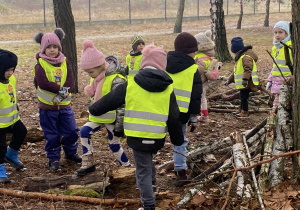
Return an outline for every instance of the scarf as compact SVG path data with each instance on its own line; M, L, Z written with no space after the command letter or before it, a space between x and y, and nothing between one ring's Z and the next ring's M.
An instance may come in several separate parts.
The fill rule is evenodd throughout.
M278 41L273 41L273 44L277 47L275 48L280 48L284 46ZM290 36L289 34L286 38L281 41L281 42L285 43L290 40Z
M53 65L59 64L63 62L65 58L64 54L60 52L58 53L57 57L53 58L49 57L45 54L40 52L39 54L39 58L40 57L45 60L49 63Z
M93 81L91 85L87 85L84 89L85 94L91 97L94 96L94 101L92 102L95 102L101 98L101 93L103 84L105 80L105 75L106 71L102 71Z

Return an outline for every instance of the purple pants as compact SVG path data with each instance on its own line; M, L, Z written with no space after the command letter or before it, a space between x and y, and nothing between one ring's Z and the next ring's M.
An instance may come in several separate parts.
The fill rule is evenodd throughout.
M60 110L46 110L40 109L39 113L40 115L40 124L43 130L46 141L45 148L49 162L57 161L61 160L60 159L61 144L66 155L72 155L77 153L78 141L78 129L73 111L70 107L64 109Z

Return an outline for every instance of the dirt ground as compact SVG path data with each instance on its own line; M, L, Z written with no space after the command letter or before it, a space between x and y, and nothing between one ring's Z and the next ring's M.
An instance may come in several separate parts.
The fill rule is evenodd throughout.
M12 182L6 185L0 185L0 187L17 190L23 190L26 185L26 178L31 177L35 177L73 174L81 165L72 164L66 161L62 152L61 164L63 166L61 171L55 173L50 171L48 165L48 160L44 151L45 140L33 143L25 143L21 148L20 155L20 159L24 164L26 168L21 171L16 171L8 164L7 169L8 175ZM211 123L199 123L196 129L193 133L187 132L189 143L188 149L195 148L203 141L216 140L229 136L230 133L237 130L249 130L266 118L269 113L259 113L251 114L249 119L238 119L229 113L220 113L210 112L209 116ZM31 64L23 65L17 68L15 75L19 82L18 100L20 109L21 119L28 128L39 127L39 121L36 92L32 82L32 77L30 69L33 61L32 57L29 61ZM0 209L62 209L97 209L99 205L67 202L46 201L39 199L23 199L0 195ZM95 173L101 174L101 172L118 168L119 166L108 147L107 142L100 132L95 133L93 138L94 152L95 158L97 162L97 168ZM123 184L111 182L104 194L104 198L132 198L139 199L139 192L136 188L134 180L124 180ZM72 99L72 107L74 111L76 119L80 118L81 113L88 110L89 100L82 90L89 81L87 75L80 71L79 74L79 93L73 94ZM157 174L157 186L160 192L177 193L183 195L190 187L175 188L175 174L171 171L167 172ZM165 147L158 152L154 157L155 166L158 166L167 161L172 160L172 145L167 137ZM260 70L259 75L263 84L269 72L271 69L271 62L262 51L258 51L259 56L262 55L258 63ZM210 88L208 92L208 96L218 93L227 91L235 87L233 86L226 87L223 85L224 81L217 81L210 84ZM270 33L269 29L255 28L249 19L249 27L252 29L245 29L244 34L261 32L262 33ZM233 66L233 62L228 63L224 63L224 67L220 74L223 76L228 76ZM103 209L136 209L140 206L121 206L113 208L112 206L102 206ZM134 163L131 150L124 141L122 145L131 162ZM210 206L197 209L218 209L219 198L218 196ZM235 29L228 32L230 38L237 35ZM161 43L170 37L164 37L160 39L156 34L153 39L157 38ZM108 42L114 45L123 44L121 43L115 43L117 38L113 38ZM265 48L270 50L272 43L266 44L263 41L262 44ZM160 209L177 209L170 204ZM198 26L192 24L191 28L195 30ZM185 209L196 209L188 205ZM163 200L157 200L157 204L164 202ZM80 146L77 153L82 154ZM84 28L79 33L82 37ZM160 26L156 25L156 30L159 30ZM123 50L117 52L124 54ZM8 48L9 43L6 43L6 48ZM12 46L14 50L18 46ZM167 43L172 43L169 39ZM264 108L268 105L262 105ZM80 45L78 50L80 53Z

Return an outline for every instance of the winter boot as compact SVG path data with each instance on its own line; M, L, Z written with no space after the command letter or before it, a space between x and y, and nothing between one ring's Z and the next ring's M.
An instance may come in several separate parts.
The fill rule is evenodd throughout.
M239 114L236 115L236 117L240 119L249 118L249 112L247 111L242 110Z
M5 166L4 164L0 164L0 183L2 184L6 184L11 182L9 178L7 177L6 172Z
M176 181L175 186L178 187L182 187L187 184L190 183L186 174L186 170L178 170L180 171L175 171L176 177Z
M81 168L76 171L76 174L79 176L84 176L88 173L95 171L96 168L94 164L93 154L89 154L87 155L83 155L82 158L82 163Z
M18 151L16 151L8 147L7 150L7 152L4 160L6 160L4 161L10 164L15 168L17 169L15 170L19 170L23 168L24 168L23 162L19 161L18 156Z
M49 166L51 171L59 171L57 170L61 169L60 162L59 161L55 161L53 162L49 162Z
M81 156L77 154L72 154L74 155L65 155L65 159L66 159L73 162L77 163L81 163L82 161L82 157Z

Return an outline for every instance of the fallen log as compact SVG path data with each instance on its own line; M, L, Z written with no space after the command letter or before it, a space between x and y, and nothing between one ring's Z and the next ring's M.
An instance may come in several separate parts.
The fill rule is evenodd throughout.
M264 146L263 155L268 155L271 154L274 140L274 127L276 123L275 117L272 115L271 114L268 118L267 127L266 125L267 131L265 138L266 138ZM270 163L264 163L266 164L262 164L259 174L258 183L260 192L264 192L265 186L268 179L268 176ZM266 160L267 156L263 156L263 160Z
M208 110L210 112L225 113L231 113L236 111L236 109L223 109L213 108L209 107ZM258 107L257 109L253 109L248 111L250 114L259 113L267 113L272 109L270 108L262 108Z
M249 165L248 162L244 149L243 143L242 136L239 132L236 132L235 135L236 144L232 145L233 158L236 169L237 168L246 167L244 166ZM251 190L252 192L250 179L249 181L250 174L247 172L237 171L236 176L237 174L237 190L236 192L239 197L242 198L244 197L249 198L251 197Z
M208 97L208 100L218 100L222 98L224 97L222 96L234 94L235 93L239 93L239 91L235 89L232 89L226 92L216 94Z

